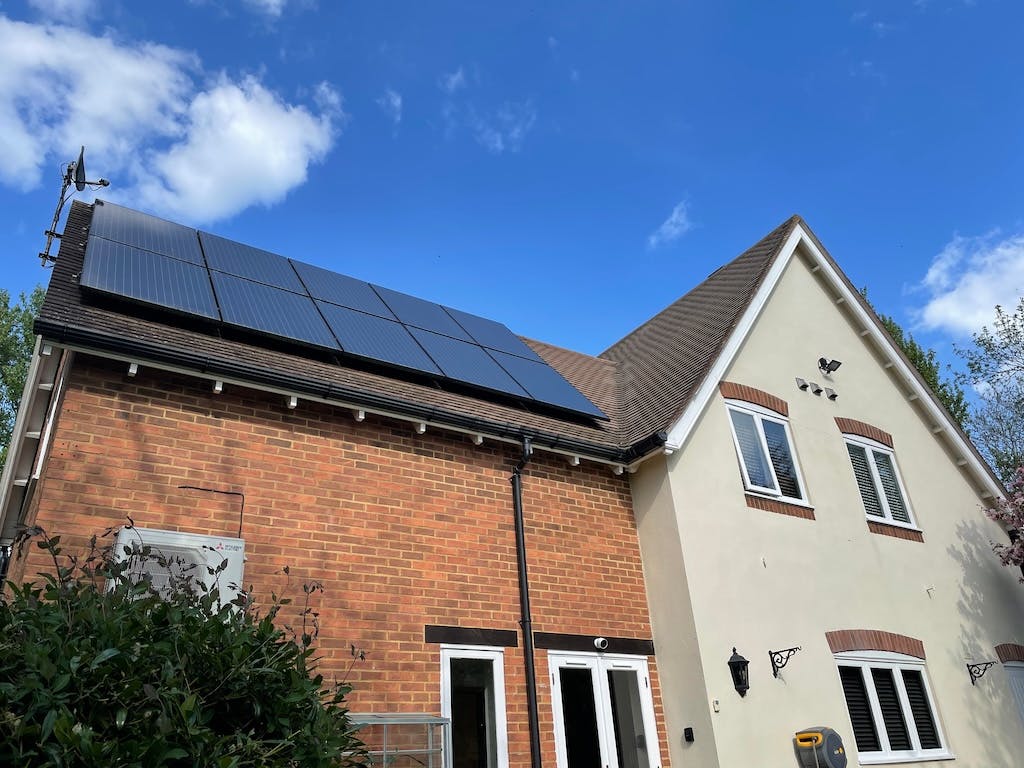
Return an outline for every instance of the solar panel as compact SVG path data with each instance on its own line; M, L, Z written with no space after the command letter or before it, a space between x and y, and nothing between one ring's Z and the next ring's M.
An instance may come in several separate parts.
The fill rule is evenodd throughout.
M223 273L212 271L211 275L224 322L276 336L337 350L338 345L313 302L309 297Z
M310 295L317 299L389 319L395 319L394 315L368 283L315 266L292 260L292 265L301 278Z
M441 374L441 370L437 367L405 327L399 323L325 302L316 303L345 352L366 358L432 374Z
M490 353L501 365L509 373L522 385L533 398L541 402L599 418L606 419L606 415L592 403L554 369L545 363L535 362L501 352L494 351Z
M199 265L204 264L197 237L196 230L107 202L96 200L89 235L103 238Z
M89 236L84 266L80 281L81 286L142 302L201 316L216 320L220 319L207 272L204 267L188 263L95 236Z
M453 317L472 337L476 342L486 347L533 360L537 362L544 362L539 356L505 326L498 322L447 307L443 307L447 313Z
M199 237L209 268L299 293L305 293L305 288L287 259L279 255L204 232L199 232Z
M408 328L412 334L439 367L447 378L522 397L529 397L528 393L513 380L488 354L482 347L445 336L416 328Z
M445 335L468 342L474 341L466 332L440 305L379 286L373 287L395 315L401 322L422 329Z

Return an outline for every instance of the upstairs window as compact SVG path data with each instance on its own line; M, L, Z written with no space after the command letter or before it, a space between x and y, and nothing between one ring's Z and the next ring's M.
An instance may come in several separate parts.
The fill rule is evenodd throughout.
M727 407L745 486L749 491L801 502L805 500L802 482L794 454L787 421L779 415L751 404L728 402Z
M868 439L845 434L846 445L866 513L870 517L887 523L908 527L916 527L896 466L894 455L891 449Z
M951 757L946 748L925 672L923 659L886 652L861 652L836 655L839 675L861 764L886 763Z

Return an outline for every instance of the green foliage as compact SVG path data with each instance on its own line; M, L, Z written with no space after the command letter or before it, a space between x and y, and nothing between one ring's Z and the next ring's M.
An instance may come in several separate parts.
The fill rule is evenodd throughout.
M0 602L0 766L118 766L315 767L360 765L365 750L354 734L344 702L347 685L326 686L314 670L315 615L306 605L302 635L298 643L274 622L286 600L275 598L268 613L260 617L243 594L232 604L220 605L218 589L205 590L191 574L174 579L159 594L147 580L131 582L124 574L133 561L156 558L165 568L169 562L144 546L119 563L92 548L85 560L61 556L59 536L36 541L52 558L53 568L37 584L9 585L9 593ZM319 587L305 587L307 597Z
M1024 465L1024 299L1021 299L1016 309L1010 313L999 306L995 307L996 317L992 327L983 327L979 333L973 335L971 347L957 347L957 352L965 361L968 373L961 377L965 385L973 387L978 395L978 405L974 408L970 422L972 433L979 448L1007 487L1016 481L1018 468Z
M22 292L17 303L12 306L9 292L0 288L0 468L4 464L34 345L33 322L42 304L45 293L41 286L37 286L28 297Z
M953 377L943 377L941 368L934 350L924 348L891 317L876 313L880 321L957 424L966 430L968 425L969 407L962 385ZM868 301L867 289L863 287L860 294Z

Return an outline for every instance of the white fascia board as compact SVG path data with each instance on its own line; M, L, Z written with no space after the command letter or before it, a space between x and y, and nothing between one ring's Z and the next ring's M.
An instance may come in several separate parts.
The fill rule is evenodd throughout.
M681 449L686 442L696 422L717 390L718 386L767 302L801 239L809 239L798 225L784 244L754 297L729 337L715 362L680 418L670 427L664 448L674 451Z
M935 436L945 435L966 461L966 466L984 491L999 499L1005 497L1005 491L992 477L972 446L965 441L960 431L927 389L919 380L890 340L802 226L798 224L777 257L754 298L737 325L718 358L683 414L669 430L665 448L677 451L684 445L699 417L703 412L753 326L798 247L802 245L812 260L812 271L821 273L824 280L839 296L864 328L862 337L872 339L879 349L889 351L886 368L893 369L908 387L911 395L919 401L934 424L946 426Z

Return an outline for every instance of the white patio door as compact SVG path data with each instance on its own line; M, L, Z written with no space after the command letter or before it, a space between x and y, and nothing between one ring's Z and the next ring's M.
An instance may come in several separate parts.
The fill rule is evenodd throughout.
M644 657L606 654L550 651L549 656L558 768L660 768L660 752L657 737L647 662Z

